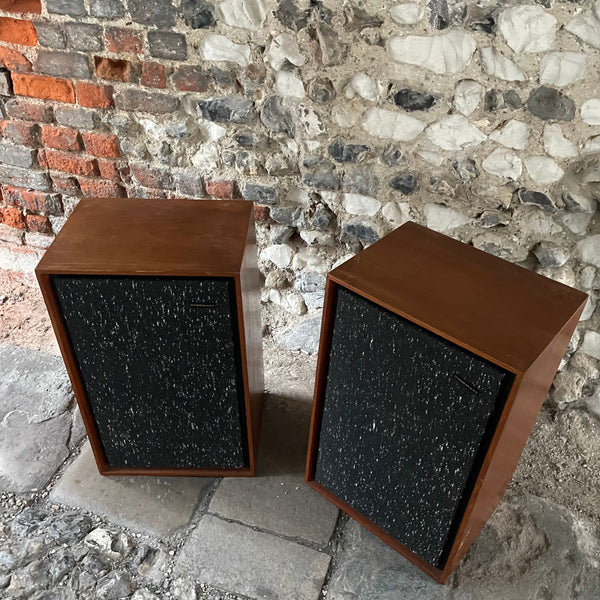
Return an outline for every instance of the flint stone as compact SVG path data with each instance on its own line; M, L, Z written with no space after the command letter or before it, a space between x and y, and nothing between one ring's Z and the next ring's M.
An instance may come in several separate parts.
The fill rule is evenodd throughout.
M359 221L348 221L342 225L342 230L344 233L365 243L373 243L379 240L380 236L373 225L372 226L363 220Z
M389 146L383 151L381 158L384 163L385 164L392 167L397 166L403 161L403 151L399 147L393 146Z
M273 206L279 203L279 197L277 189L272 187L257 184L248 182L243 185L242 192L244 199L260 204Z
M338 162L342 163L349 162L357 162L365 153L370 151L370 147L362 144L347 144L341 139L337 138L329 145L328 150L331 157Z
M340 65L343 61L344 55L344 47L340 42L337 34L334 29L327 24L319 21L316 28L318 40L321 52L321 61L326 66Z
M308 90L309 98L315 102L322 104L326 104L332 101L336 95L331 80L324 78L319 78L310 82Z
M272 207L270 211L270 215L273 220L278 223L292 227L305 227L306 224L303 209L300 207L287 206L285 207Z
M294 137L294 119L290 111L284 108L281 99L277 96L270 96L265 101L260 112L260 120L267 129L274 132L281 132L290 137Z
M575 116L575 104L573 100L555 89L542 86L531 92L527 103L529 111L534 115L541 119L546 120L553 119L565 121L572 121Z
M525 188L520 188L517 193L518 198L522 203L537 206L545 211L555 211L555 206L549 197L542 193L537 191L529 190Z
M197 103L197 108L201 117L214 122L227 122L243 124L251 121L254 115L254 103L243 96L230 96L230 97L208 100L199 100Z
M417 184L417 176L413 173L404 173L396 176L390 181L390 187L401 192L401 193L405 195L409 195L415 191Z
M211 3L200 0L187 0L182 3L180 7L180 13L187 24L193 29L201 29L210 27L215 24L214 8Z
M344 189L353 191L359 194L368 195L372 196L376 194L379 188L379 180L373 172L373 170L367 167L357 167L348 171L347 171L343 181Z
M415 111L425 111L432 107L436 103L436 98L429 94L406 88L404 88L394 93L393 96L394 103L399 106L410 112Z

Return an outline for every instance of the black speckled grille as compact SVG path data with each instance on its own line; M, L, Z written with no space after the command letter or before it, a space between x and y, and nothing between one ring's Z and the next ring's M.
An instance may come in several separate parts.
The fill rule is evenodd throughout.
M223 469L248 467L248 453L237 319L233 280L227 278L111 277L56 275L52 280L108 463L112 467Z
M317 481L430 564L442 569L454 535L514 377L511 373L339 286L335 314L315 476Z

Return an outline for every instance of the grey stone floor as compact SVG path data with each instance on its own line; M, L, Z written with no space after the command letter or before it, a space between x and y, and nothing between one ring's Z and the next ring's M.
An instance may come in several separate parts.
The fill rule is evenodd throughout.
M258 477L250 479L103 477L98 474L60 358L21 348L0 347L0 500L3 513L0 522L0 597L50 600L131 598L135 600L235 598L301 600L528 600L570 599L593 600L600 598L599 540L563 507L530 495L509 493L447 586L440 586L356 523L339 514L335 508L304 484L303 477L315 358L266 343L268 395L262 428Z

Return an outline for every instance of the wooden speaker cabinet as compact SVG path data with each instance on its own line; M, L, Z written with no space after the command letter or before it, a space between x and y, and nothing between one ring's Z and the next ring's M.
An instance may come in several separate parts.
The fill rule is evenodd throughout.
M36 273L72 383L100 473L115 475L254 475L263 396L262 356L259 289L252 202L238 201L107 199L83 199L40 261Z
M308 484L437 580L445 583L496 507L507 486L586 301L585 294L409 222L328 274L327 281L306 475Z

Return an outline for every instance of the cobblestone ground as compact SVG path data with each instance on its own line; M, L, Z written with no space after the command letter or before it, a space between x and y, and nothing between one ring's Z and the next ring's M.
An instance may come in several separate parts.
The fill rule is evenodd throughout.
M522 480L517 480L449 583L441 587L353 521L345 517L302 482L316 356L290 350L267 339L267 398L261 438L259 477L252 479L102 477L98 474L60 357L49 352L7 344L0 347L0 597L38 600L189 599L223 599L452 600L598 599L600 595L598 524L594 523L593 500L568 507L557 503L556 498L569 502L569 495L554 496L531 484L531 457L540 455L527 449ZM590 456L577 477L588 482L587 489L594 492L592 472L598 470L597 456ZM591 435L598 432L591 420L586 426ZM539 431L531 440L544 439Z

